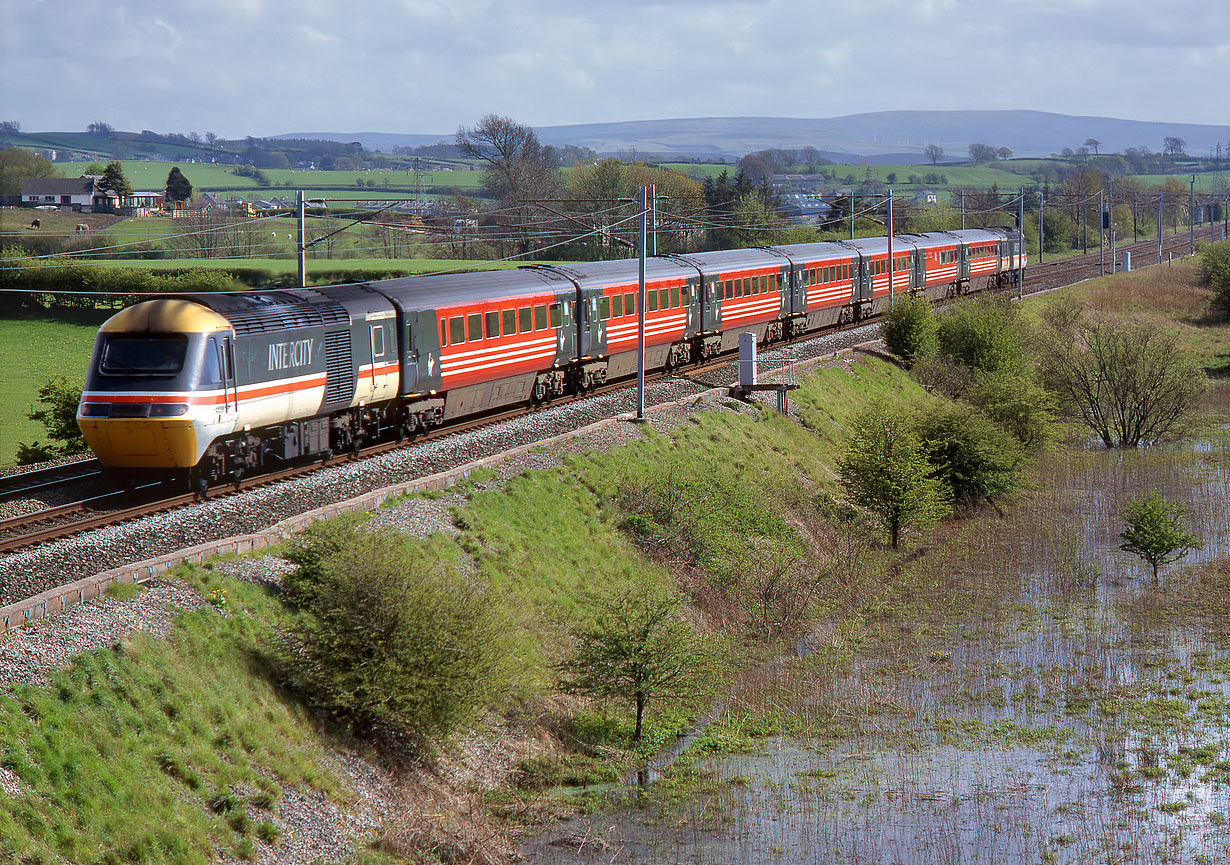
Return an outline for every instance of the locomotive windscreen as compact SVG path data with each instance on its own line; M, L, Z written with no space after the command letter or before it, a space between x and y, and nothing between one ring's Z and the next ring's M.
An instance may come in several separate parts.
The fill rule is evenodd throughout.
M188 341L184 335L132 336L116 334L109 338L103 350L99 368L102 373L110 375L175 375L182 369L187 349Z

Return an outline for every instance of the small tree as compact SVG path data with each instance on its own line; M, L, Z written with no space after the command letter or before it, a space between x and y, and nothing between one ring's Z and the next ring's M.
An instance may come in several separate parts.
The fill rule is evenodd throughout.
M895 355L901 358L907 366L912 366L917 359L933 354L938 348L939 322L932 305L920 295L905 295L895 301L885 313L882 330L887 347Z
M889 533L893 549L898 548L901 532L908 528L932 525L948 512L950 495L943 482L936 478L921 441L904 413L877 401L854 420L854 432L844 454L838 459L838 470L853 503L870 511Z
M924 153L934 166L944 156L944 149L938 144L933 143L927 145L924 149Z
M645 710L652 698L692 699L711 692L722 668L716 641L699 636L680 615L681 601L677 593L644 575L594 598L594 618L570 629L577 646L557 668L562 675L561 686L566 692L633 700L636 716L633 740L640 741Z
M177 165L170 169L167 177L165 188L165 202L183 202L191 199L193 186Z
M1127 524L1120 536L1124 542L1119 549L1138 555L1151 565L1155 582L1158 578L1159 567L1177 561L1189 552L1202 548L1198 537L1184 527L1186 514L1182 508L1154 492L1130 500L1125 506L1123 516Z
M38 393L41 408L31 407L27 412L28 419L44 424L49 442L46 446L36 442L32 445L19 443L19 461L25 464L88 451L88 447L76 419L76 415L82 391L81 385L72 385L64 375L55 375L39 388Z
M111 160L104 168L99 183L102 188L112 190L122 199L132 194L133 190L122 169L120 162Z

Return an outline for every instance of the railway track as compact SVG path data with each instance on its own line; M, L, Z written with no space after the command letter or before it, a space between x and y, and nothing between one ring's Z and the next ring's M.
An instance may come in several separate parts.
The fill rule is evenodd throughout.
M73 462L64 463L12 474L0 478L0 502L36 496L70 483L91 480L101 476L102 470L97 459L89 458Z
M133 497L143 491L101 486L89 496L0 520L0 555L99 528L169 511L200 500L202 495L186 492L151 497L146 489L144 499L135 502ZM337 465L385 453L395 449L464 434L485 425L522 416L553 405L564 405L577 400L630 387L630 379L607 383L584 394L562 397L531 409L522 407L475 417L403 442L384 442L365 448L358 454L337 455L326 461L316 460L246 479L239 483L211 488L204 497L215 499L274 484ZM96 459L82 461L0 478L0 503L104 477ZM1097 253L1030 265L1022 292L1028 295L1100 275ZM1155 263L1157 256L1155 240L1120 246L1119 251L1131 251L1135 261ZM701 364L687 366L686 377L695 378L731 363L733 352ZM1166 238L1162 255L1188 251L1189 239L1185 234ZM678 374L672 371L649 376L648 381L664 380ZM814 333L781 344L788 345L816 338Z

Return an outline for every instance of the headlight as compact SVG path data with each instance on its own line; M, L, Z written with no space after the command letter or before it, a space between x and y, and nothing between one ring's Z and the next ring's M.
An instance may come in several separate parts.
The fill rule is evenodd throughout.
M108 417L110 412L110 403L98 403L92 402L81 404L79 411L80 416L85 417Z
M150 408L149 417L174 417L183 415L187 413L189 407L187 404L169 403L153 403Z

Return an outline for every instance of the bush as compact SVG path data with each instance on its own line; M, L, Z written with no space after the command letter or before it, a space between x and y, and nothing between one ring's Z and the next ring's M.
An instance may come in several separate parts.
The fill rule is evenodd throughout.
M938 347L939 322L933 306L921 295L907 295L897 299L885 314L882 329L887 348L908 366L913 366L917 359L934 354Z
M1008 298L1001 296L982 295L978 299L957 304L953 310L940 318L938 338L941 354L968 368L985 372L1022 372L1025 368L1025 326L1018 308Z
M901 532L914 527L923 528L935 523L948 511L950 494L943 481L936 477L922 443L909 419L902 412L877 401L857 416L854 422L854 432L837 466L849 498L854 505L867 509L888 532L893 549L898 548Z
M339 533L315 548L310 591L301 592L305 613L280 639L276 650L289 679L311 703L361 734L379 734L401 741L414 753L427 753L457 730L475 721L502 694L507 678L504 641L489 594L472 579L462 576L442 545L434 548L401 534L350 530L353 534Z
M1037 383L1029 375L1006 372L992 373L978 372L965 393L965 398L984 412L1001 427L1008 432L1027 450L1043 448L1053 439L1055 433L1054 424L1057 407L1054 395Z
M1020 443L978 408L968 404L955 402L933 406L918 418L918 432L930 462L934 466L936 476L950 488L956 503L969 506L984 500L991 502L996 496L1014 489L1019 485L1019 472L1024 460L1024 452Z
M1200 254L1200 279L1202 284L1210 287L1216 292L1216 302L1225 312L1230 313L1230 240L1207 245Z
M87 452L88 447L76 420L76 415L82 392L81 386L70 384L64 375L54 375L38 389L38 397L43 408L37 409L32 408L26 413L29 419L42 423L47 432L48 444L44 445L37 442L32 444L18 443L18 461L22 464L30 464L68 455Z

